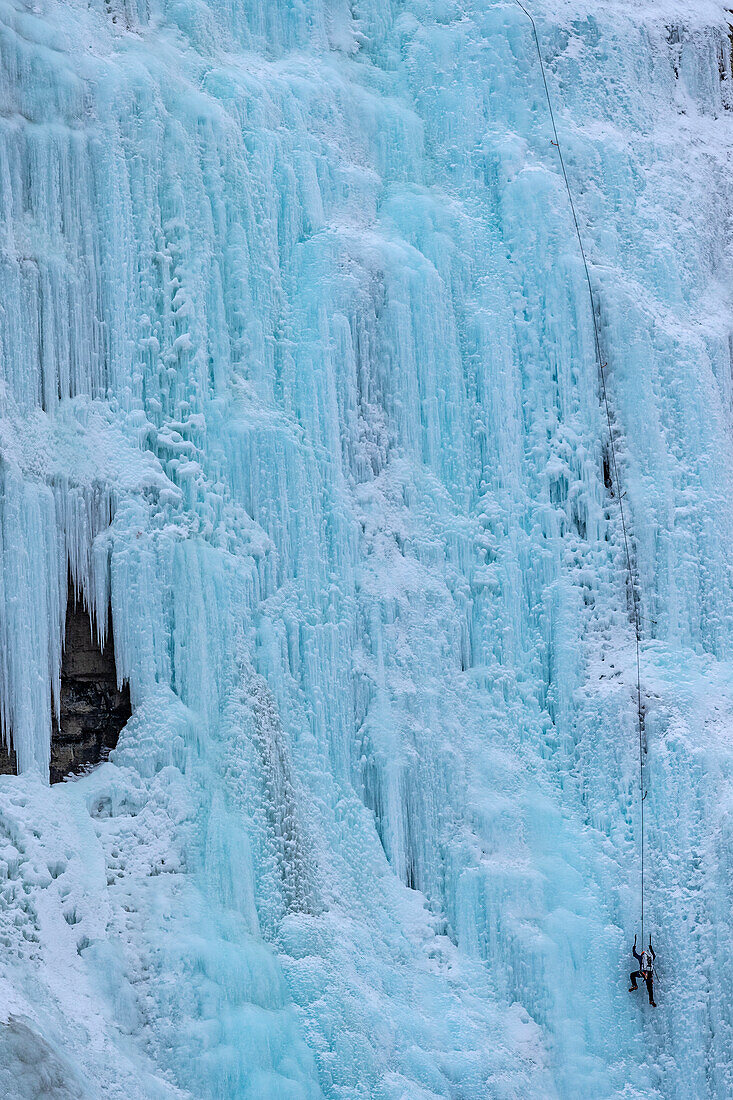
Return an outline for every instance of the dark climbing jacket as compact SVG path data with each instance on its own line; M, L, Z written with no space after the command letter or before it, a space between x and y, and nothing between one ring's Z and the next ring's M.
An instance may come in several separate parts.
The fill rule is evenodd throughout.
M655 954L650 943L649 950L643 949L640 955L635 948L632 948L633 955L640 965L640 970L642 974L651 973L653 970L653 963L655 958Z

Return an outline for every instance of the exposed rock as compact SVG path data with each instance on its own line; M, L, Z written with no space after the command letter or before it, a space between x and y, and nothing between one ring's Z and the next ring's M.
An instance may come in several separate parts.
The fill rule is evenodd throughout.
M93 633L88 614L83 606L70 600L67 609L65 643L61 675L60 722L54 720L51 745L50 783L60 782L67 775L80 773L104 760L117 743L120 732L131 714L129 687L125 684L120 690L117 685L111 615L108 624L105 646L101 650ZM17 765L15 751L0 742L0 774L17 774Z
M1 742L0 747L0 774L17 774L17 762L15 750Z
M50 779L52 783L62 780L66 775L83 771L105 759L117 743L120 732L131 714L129 688L125 684L120 690L117 685L111 617L108 626L105 647L101 650L93 635L89 617L83 606L70 603L67 610L65 645L61 679L61 712L59 725L54 724L51 747Z

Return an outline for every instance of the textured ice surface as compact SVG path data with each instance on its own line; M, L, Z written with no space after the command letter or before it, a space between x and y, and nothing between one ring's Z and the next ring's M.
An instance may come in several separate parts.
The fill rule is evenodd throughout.
M718 0L539 0L533 4L591 265L644 628L642 667L647 739L648 913L659 961L657 1012L626 992L639 909L639 836L633 642L616 504L603 477L607 446L584 279L527 19L510 0L39 0L0 2L0 703L23 775L0 777L0 1090L5 1096L188 1100L475 1100L538 1097L727 1097L733 1094L733 376L731 286L733 103L729 17ZM129 679L134 713L111 760L75 783L46 786L52 709L57 703L68 566L101 631L111 599L119 677Z

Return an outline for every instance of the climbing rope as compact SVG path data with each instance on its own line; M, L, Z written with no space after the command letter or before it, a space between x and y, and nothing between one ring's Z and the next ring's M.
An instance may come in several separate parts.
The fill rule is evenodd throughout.
M514 1L530 21L540 67L554 138L553 144L557 150L586 277L593 325L595 350L601 383L602 396L608 428L610 449L612 482L615 482L622 529L627 571L627 581L631 594L635 635L637 716L639 740L639 776L641 823L641 937L642 949L644 944L644 803L646 796L644 789L643 756L643 742L644 720L641 697L640 644L640 616L637 593L635 588L625 513L605 377L606 364L602 355L594 293L575 204L556 125L555 116L536 24L532 15L519 0Z

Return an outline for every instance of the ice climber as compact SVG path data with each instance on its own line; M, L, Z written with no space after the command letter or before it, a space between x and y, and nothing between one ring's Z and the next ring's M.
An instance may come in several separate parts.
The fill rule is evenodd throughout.
M649 997L649 1002L651 1006L656 1007L653 992L653 965L655 957L651 942L651 936L649 939L649 947L648 951L643 948L640 955L636 949L637 940L635 935L634 942L632 951L635 959L639 962L639 970L631 973L630 977L631 981L630 992L638 989L637 978L643 978L646 984Z

